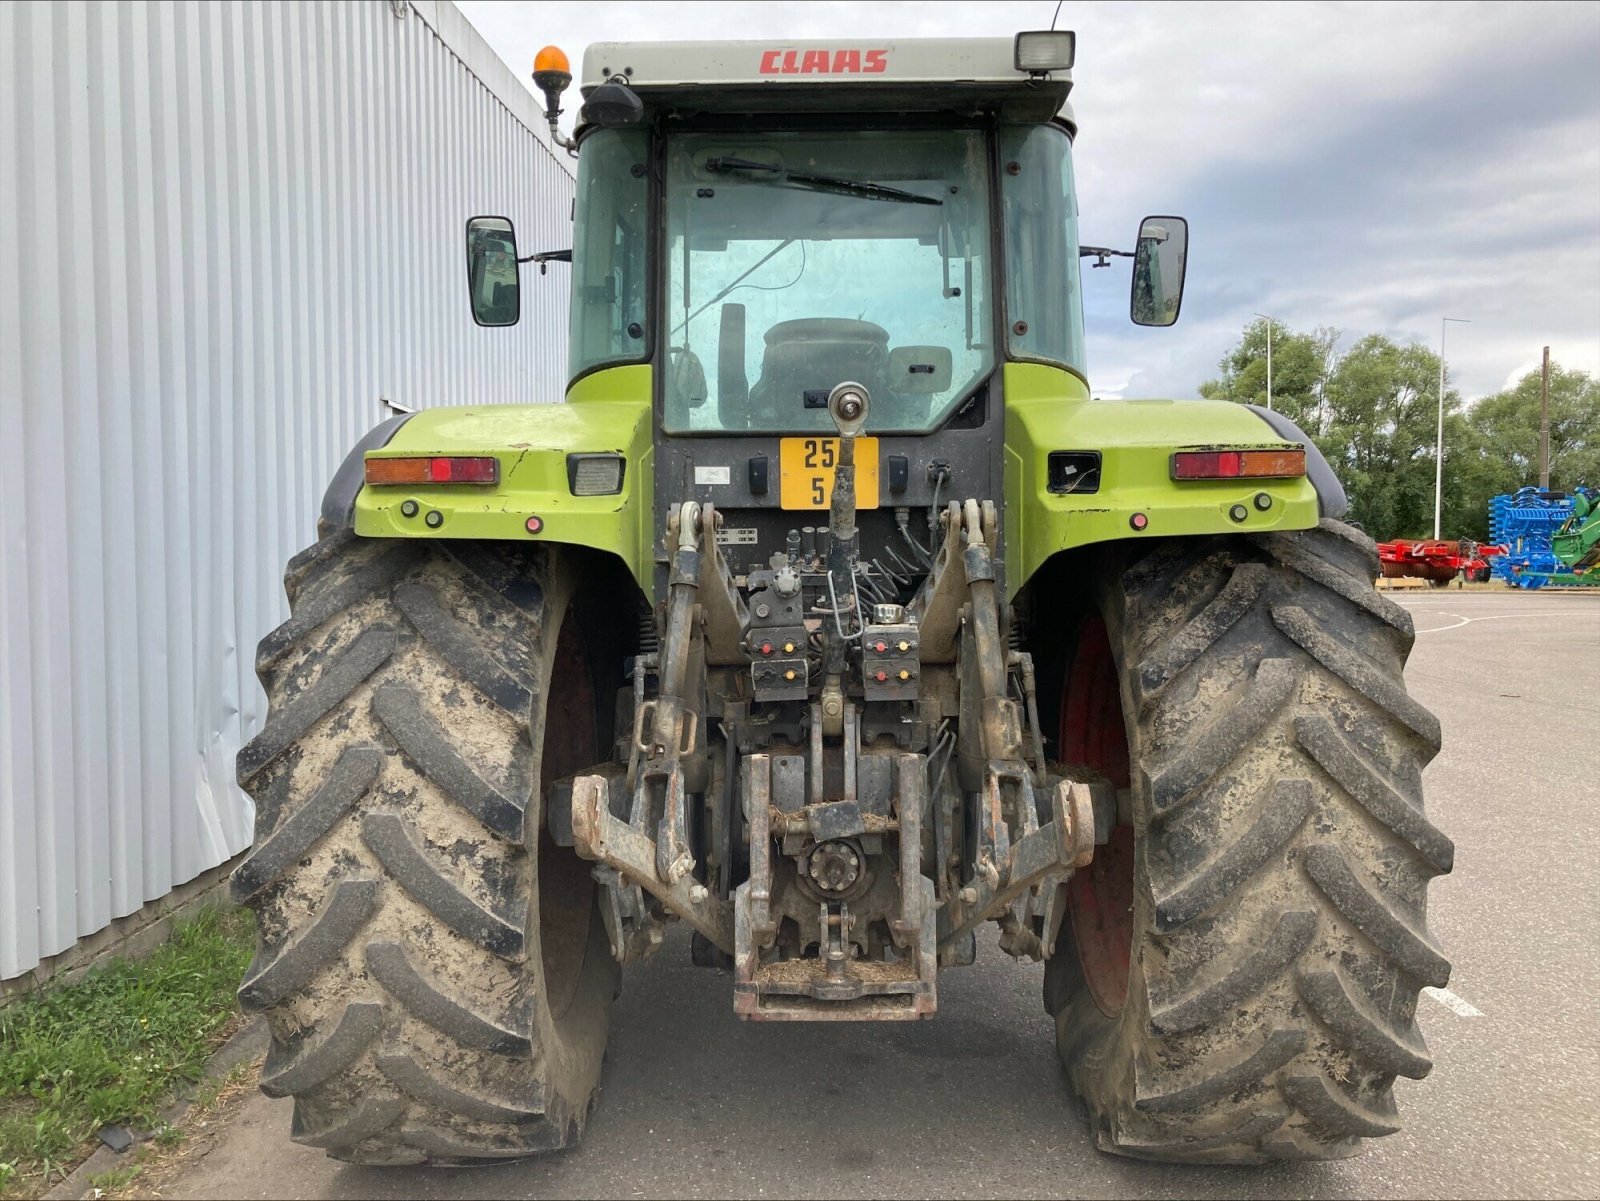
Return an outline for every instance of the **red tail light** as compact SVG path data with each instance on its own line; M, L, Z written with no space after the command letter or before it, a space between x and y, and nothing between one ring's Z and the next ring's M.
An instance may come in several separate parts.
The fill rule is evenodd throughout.
M1240 478L1280 478L1303 477L1306 472L1306 451L1300 447L1266 450L1219 450L1175 452L1172 457L1172 477L1176 480L1229 479Z
M425 457L386 457L365 459L365 482L370 485L438 484L445 483L495 484L498 480L498 460L488 456L460 457L429 456Z

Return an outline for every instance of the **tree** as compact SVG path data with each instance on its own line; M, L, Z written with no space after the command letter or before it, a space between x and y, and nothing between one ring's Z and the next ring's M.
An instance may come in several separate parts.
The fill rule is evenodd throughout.
M1434 466L1438 413L1438 356L1420 344L1399 345L1382 335L1366 335L1341 355L1335 350L1339 332L1325 328L1301 334L1276 325L1273 332L1273 404L1301 426L1332 465L1350 497L1350 518L1376 538L1430 537L1433 529ZM1540 371L1526 374L1513 388L1481 399L1465 410L1457 392L1446 388L1441 535L1487 541L1489 499L1539 480ZM1600 383L1581 370L1564 370L1552 362L1550 393L1551 487L1569 490L1579 484L1600 485ZM1219 363L1219 378L1201 384L1202 397L1264 405L1267 322L1257 319Z
M1438 357L1418 343L1401 346L1382 335L1367 335L1339 359L1328 383L1330 449L1343 447L1342 459L1329 458L1350 496L1352 517L1377 539L1431 536L1433 522L1434 454L1438 408ZM1459 395L1449 390L1444 397L1447 417L1460 407Z
M1539 481L1540 371L1527 373L1513 388L1480 399L1464 413L1460 428L1446 427L1445 529L1453 536L1466 536L1482 541L1489 537L1487 508L1492 497ZM1600 481L1600 385L1584 371L1566 370L1551 364L1551 486L1557 491Z
M1445 463L1441 533L1447 538L1466 538L1485 543L1489 538L1488 502L1493 495L1506 491L1504 461L1494 444L1473 422L1473 409L1447 415L1445 431Z
M1492 497L1539 481L1540 371L1525 374L1514 387L1478 400L1466 413L1466 428L1458 435L1447 434L1445 509L1447 530L1484 541L1489 537L1487 508ZM1600 484L1600 383L1581 370L1565 370L1552 362L1550 394L1550 460L1552 489L1569 490L1581 483Z
M1271 329L1272 353L1272 407L1283 412L1313 436L1323 432L1326 422L1324 403L1325 385L1334 360L1339 331L1324 326L1309 333L1297 333L1275 322ZM1200 393L1204 398L1267 405L1266 366L1268 323L1263 319L1248 324L1239 343L1219 362L1220 378L1202 383Z
M1470 421L1483 438L1483 447L1495 468L1495 493L1538 482L1539 464L1541 372L1536 369L1524 375L1513 388L1482 398L1470 409ZM1584 371L1563 369L1552 361L1550 377L1550 463L1552 488L1568 490L1580 484L1600 484L1600 384Z
M1402 346L1381 335L1367 335L1341 355L1336 349L1339 332L1325 327L1303 334L1275 325L1273 343L1274 406L1297 422L1327 459L1345 487L1351 505L1348 517L1378 539L1431 536L1433 520L1434 448L1436 442L1438 357L1418 343ZM1266 321L1248 325L1239 343L1220 361L1220 378L1201 385L1202 396L1251 403L1265 402ZM1446 447L1466 437L1457 393L1446 391ZM1447 475L1452 455L1447 451Z

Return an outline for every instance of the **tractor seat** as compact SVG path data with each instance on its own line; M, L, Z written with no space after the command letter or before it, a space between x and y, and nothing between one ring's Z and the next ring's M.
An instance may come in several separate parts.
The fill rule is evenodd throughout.
M791 423L806 406L806 393L826 393L839 383L851 379L878 393L882 389L888 367L888 331L872 322L841 318L806 318L780 322L767 330L760 376L750 391L749 402L753 429Z

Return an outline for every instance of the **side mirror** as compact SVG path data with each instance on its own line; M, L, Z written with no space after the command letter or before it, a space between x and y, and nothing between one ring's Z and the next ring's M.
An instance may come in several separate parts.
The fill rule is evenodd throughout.
M503 217L477 216L467 223L467 261L469 297L474 319L479 326L494 327L514 325L520 320L520 282L514 229L510 220Z
M1174 324L1180 312L1186 267L1188 222L1180 216L1150 216L1142 222L1136 244L1130 295L1130 315L1133 322L1140 326L1162 327Z

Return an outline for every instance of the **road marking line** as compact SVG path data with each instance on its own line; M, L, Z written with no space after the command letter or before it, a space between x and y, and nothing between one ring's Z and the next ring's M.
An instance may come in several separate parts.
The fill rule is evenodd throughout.
M1457 621L1453 625L1415 630L1417 634L1446 631L1455 629L1470 623L1515 618L1540 617L1554 617L1563 615L1544 613L1520 613L1474 617L1470 617L1438 610L1432 610L1428 611L1439 616L1456 617Z
M1483 616L1468 616L1440 610L1431 610L1430 613L1442 616L1456 617L1465 622L1471 623L1504 619L1543 618L1557 617L1562 615L1546 613L1519 613Z
M1484 1016L1482 1012L1465 1000L1447 989L1431 987L1423 987L1422 992L1462 1017L1471 1018Z

